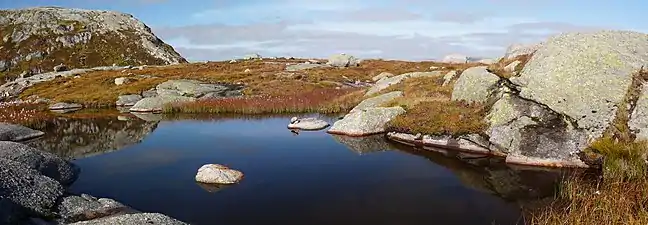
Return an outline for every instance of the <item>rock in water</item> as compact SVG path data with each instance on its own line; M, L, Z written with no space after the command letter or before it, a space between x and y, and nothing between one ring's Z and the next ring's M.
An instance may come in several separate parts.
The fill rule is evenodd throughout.
M51 178L65 185L70 184L75 181L80 171L78 167L64 160L57 156L47 152L41 151L21 143L4 141L0 141L0 158L17 162L37 171L43 175Z
M210 184L234 184L238 182L243 179L243 173L239 171L231 169L225 166L217 164L206 164L199 168L198 172L195 179L198 182Z
M360 60L353 56L344 54L336 54L338 55L333 55L329 57L327 64L336 67L352 67L359 66L360 62Z
M183 63L187 62L170 46L154 35L149 27L131 15L118 12L98 10L71 9L56 7L30 8L6 10L0 10L0 30L9 35L5 37L15 51L7 51L3 58L16 59L15 65L30 60L34 70L47 71L62 63L69 68L86 68L117 64L140 65L158 65ZM21 67L13 67L8 70L8 74L19 74ZM29 57L39 52L47 52L39 58ZM83 54L76 54L75 49L85 49ZM110 57L86 57L88 56L112 56Z
M497 84L499 80L498 76L487 71L487 67L483 66L478 67L473 67L465 70L461 75L455 84L453 89L452 96L452 101L463 100L469 102L486 102L487 100L497 88Z
M383 133L385 132L386 124L397 116L406 112L402 107L388 107L386 108L380 107L378 108L369 108L351 113L346 115L343 119L336 121L328 132L328 133L352 136L364 136L374 134Z
M43 132L22 126L13 124L5 123L0 123L0 141L16 141L14 142L22 141L39 137L44 135L44 132Z
M329 126L329 125L330 124L325 121L319 119L313 118L302 118L304 119L299 119L293 123L291 119L291 123L288 126L289 129L313 130L320 130L325 128Z
M590 139L598 138L614 119L619 105L628 104L623 101L632 81L633 74L637 73L642 67L648 65L648 34L628 31L597 31L599 32L568 33L552 37L539 48L520 73L520 77L514 77L510 79L519 91L520 96L546 106L552 110L567 117L577 129L587 130Z
M130 110L132 112L158 112L162 111L164 106L168 104L173 104L187 102L192 102L196 100L196 98L190 97L179 96L167 95L161 95L156 97L144 98L136 103Z

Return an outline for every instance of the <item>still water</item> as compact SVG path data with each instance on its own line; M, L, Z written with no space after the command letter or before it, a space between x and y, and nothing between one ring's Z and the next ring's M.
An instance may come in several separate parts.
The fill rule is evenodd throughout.
M72 159L82 170L79 178L71 188L72 192L112 198L141 211L162 213L193 224L245 225L274 224L354 224L388 225L398 224L522 224L521 207L534 202L537 198L551 196L555 188L556 173L508 168L494 159L428 152L389 143L380 136L353 138L329 135L323 131L292 133L285 128L292 115L255 117L212 117L176 119L150 122L131 116L85 119L58 119L46 129L47 136L30 144ZM244 172L245 178L240 184L228 186L207 186L198 184L193 180L199 166L209 163L223 164ZM143 117L148 120L158 120L154 118Z

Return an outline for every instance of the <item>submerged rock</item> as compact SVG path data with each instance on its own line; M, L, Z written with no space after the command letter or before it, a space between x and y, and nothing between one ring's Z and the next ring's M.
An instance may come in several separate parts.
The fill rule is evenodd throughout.
M44 132L36 130L26 127L19 125L12 124L6 123L0 123L0 141L12 141L16 142L23 141L39 137L44 135Z
M289 129L313 130L320 130L325 128L329 126L329 123L323 120L322 120L315 118L301 118L303 119L292 120L288 126Z
M239 171L231 169L225 166L217 164L206 164L199 168L198 172L196 175L195 180L198 182L210 184L234 184L238 182L243 179L243 173Z
M406 112L402 107L380 107L378 108L369 108L351 113L346 115L343 119L336 121L328 132L328 133L352 136L362 136L381 133L385 133L386 124L397 116Z

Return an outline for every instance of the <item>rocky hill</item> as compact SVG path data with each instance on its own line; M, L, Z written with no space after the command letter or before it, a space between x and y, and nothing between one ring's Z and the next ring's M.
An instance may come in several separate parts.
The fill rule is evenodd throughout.
M51 71L53 67L62 63L71 68L84 68L111 65L161 65L183 63L188 62L171 47L154 35L149 27L131 15L117 12L107 11L59 8L55 7L41 7L24 9L6 10L0 10L0 76L9 79L19 76Z

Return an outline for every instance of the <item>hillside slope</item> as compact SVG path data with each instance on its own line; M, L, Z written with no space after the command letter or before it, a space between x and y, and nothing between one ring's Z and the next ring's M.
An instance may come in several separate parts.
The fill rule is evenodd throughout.
M76 9L70 9L55 7L42 7L10 10L0 10L0 76L10 80L25 71L36 73L51 71L53 67L62 63L72 68L84 68L117 64L122 65L159 65L183 63L188 62L171 47L154 35L149 27L131 15L117 12L107 11Z

